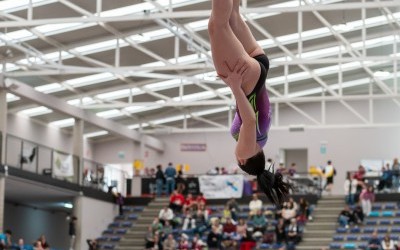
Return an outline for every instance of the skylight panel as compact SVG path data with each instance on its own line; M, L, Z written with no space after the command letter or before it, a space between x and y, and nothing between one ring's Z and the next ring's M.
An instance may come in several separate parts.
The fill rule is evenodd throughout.
M35 27L34 30L38 30L37 31L46 35L52 35L65 32L72 31L77 29L81 29L91 27L97 25L96 23L60 23L58 24L49 24Z
M223 107L219 108L211 109L203 111L195 112L192 113L193 116L202 116L218 113L225 112L229 110L231 108L227 107Z
M154 9L154 7L151 3L145 2L143 3L137 4L119 8L101 12L101 16L104 17L111 17L122 16L131 14L136 13L144 13L142 12L146 10L150 10Z
M171 88L178 87L182 84L185 84L186 81L183 81L179 79L173 79L171 80L163 81L155 83L145 85L145 88L153 91L157 91Z
M2 0L4 1L0 1L0 11L2 11L8 13L14 12L22 10L27 9L29 5L29 0ZM32 0L32 3L33 7L36 7L49 4L56 2L58 1L56 0Z
M100 82L110 81L116 79L116 78L112 73L106 72L105 73L101 73L87 76L78 78L72 79L65 81L65 83L73 87L80 87L94 84Z
M101 112L96 113L97 116L107 119L123 116L124 115L121 111L116 109L111 109L113 110L109 110Z
M64 128L73 126L75 123L75 119L73 118L69 118L65 119L51 122L49 124L50 126L54 126L60 128Z
M109 92L96 95L97 98L107 100L121 99L122 98L129 97L132 92L132 95L137 95L144 92L139 89L140 88L133 88L131 89L125 89Z
M25 29L21 29L16 31L10 32L3 34L0 35L0 38L7 41L14 41L12 40L24 41L34 39L38 37L29 31Z
M23 110L19 112L18 113L31 117L47 114L54 112L52 110L48 108L43 106L39 106L39 107L32 108Z
M84 134L84 138L92 138L101 136L109 134L109 132L104 130L100 130L102 131L91 132L93 133L88 133Z
M184 115L177 115L179 116L175 116L164 118L151 121L151 124L155 124L156 125L172 122L176 121L183 120L185 117ZM187 116L186 117L188 118L192 117L189 115Z
M7 93L6 96L6 100L7 102L11 102L20 100L20 97L17 96L13 94L9 93Z
M86 105L95 104L96 102L95 100L90 97L84 97L81 99L76 99L68 100L67 102L68 104L73 106L77 106L81 105L82 102L82 105Z
M43 85L41 86L35 87L35 90L40 91L38 92L47 93L45 94L61 91L66 89L60 84L58 83L52 83L50 84Z
M108 50L113 49L117 46L117 39L111 39L113 40L109 40L101 42L90 44L75 48L74 51L76 51L80 53L96 53L96 52ZM119 42L119 46L127 46L127 44L125 41L121 40Z

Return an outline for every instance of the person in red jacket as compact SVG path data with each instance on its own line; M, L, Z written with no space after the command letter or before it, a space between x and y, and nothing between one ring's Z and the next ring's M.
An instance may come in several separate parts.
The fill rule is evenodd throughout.
M199 195L198 195L196 200L198 205L200 206L200 204L202 204L206 205L206 200L204 196L202 195L204 194L200 192Z
M175 212L181 212L184 204L185 203L185 199L183 195L181 194L176 190L174 190L174 191L170 197L170 203L169 207Z
M190 209L197 205L197 201L193 196L192 194L188 194L186 198L184 203L183 210L186 211L188 209Z

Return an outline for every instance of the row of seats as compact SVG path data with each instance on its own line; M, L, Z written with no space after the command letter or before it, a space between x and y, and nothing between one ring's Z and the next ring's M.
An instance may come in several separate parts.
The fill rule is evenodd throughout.
M376 230L379 233L385 233L389 232L394 233L400 233L400 227L393 227L387 226L389 227L373 227L355 228L357 227L351 228L349 229L344 227L340 227L336 229L336 233L340 234L353 233L351 234L360 233L366 233L364 234L372 233Z
M367 249L367 245L369 245L365 242L361 243L343 243L345 244L337 243L331 243L330 245L330 249Z
M118 235L122 235L126 234L128 230L127 229L119 228L117 229L109 228L103 231L103 235L112 235L116 234Z
M334 235L333 238L334 241L346 241L344 240L351 241L368 241L372 238L371 234L367 234L369 235L346 235L348 236L340 235ZM399 236L392 235L391 238L392 240L397 241L399 240ZM381 240L386 236L383 234L377 236Z

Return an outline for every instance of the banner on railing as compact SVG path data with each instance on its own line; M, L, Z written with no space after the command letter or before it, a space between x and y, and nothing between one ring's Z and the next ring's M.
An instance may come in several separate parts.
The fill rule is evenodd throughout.
M243 193L243 187L244 179L243 175L205 175L199 177L200 190L203 194L205 198L210 199L224 199L237 198L241 198Z
M74 176L73 159L72 155L66 155L55 152L53 154L53 167L54 175L60 177L69 177Z

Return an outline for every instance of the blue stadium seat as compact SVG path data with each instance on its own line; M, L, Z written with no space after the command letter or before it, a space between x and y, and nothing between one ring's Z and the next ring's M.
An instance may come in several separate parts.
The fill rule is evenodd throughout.
M389 203L384 205L384 209L391 210L395 210L397 206L395 205L397 204L393 204Z
M377 221L375 220L367 220L366 223L366 225L377 225Z
M400 227L392 227L391 232L394 233L400 233Z
M381 214L377 211L371 211L369 215L369 217L379 217L380 215Z
M125 216L123 215L119 215L114 218L117 220L121 220L125 219Z
M260 249L270 249L273 247L271 245L266 243L262 243L260 246Z
M355 243L345 243L343 246L344 249L356 249L357 247Z
M348 235L347 237L347 241L357 241L358 240L358 236L354 235Z
M385 220L381 220L380 223L380 225L390 225L391 223L391 221L386 219Z
M120 223L118 222L113 222L111 223L110 223L109 227L119 227L120 225Z
M396 225L400 225L400 220L399 219L395 219L394 221L393 219L393 224ZM396 215L397 217L397 214Z
M343 227L340 227L336 229L336 232L339 233L346 233L347 231L347 229Z
M361 231L361 229L357 227L354 227L350 229L350 232L353 233L360 233Z
M396 217L400 217L400 211L396 211Z
M342 235L334 235L333 237L333 241L343 241L344 240L344 236Z
M114 249L115 247L115 245L110 244L109 244L102 245L102 248L105 249Z
M394 212L392 211L383 211L382 214L383 217L393 217L394 216Z
M138 207L134 207L133 211L138 212L142 212L144 209L144 207L140 206L136 206Z
M391 239L395 241L399 241L399 237L400 238L398 235L391 235Z
M359 249L363 249L363 250L367 249L367 244L365 243L360 243L358 246Z
M109 228L105 230L104 229L103 234L113 234L114 233L113 229Z
M126 222L122 222L121 225L123 227L132 227L132 223L128 221L124 221Z
M377 229L378 233L387 233L389 229L388 227L381 227Z
M124 212L129 212L133 211L133 207L128 206L124 206L123 209Z
M97 238L97 241L108 241L108 237L106 236L101 236Z
M109 239L111 240L109 241L116 242L120 241L121 237L117 236L113 236Z
M369 228L365 228L363 229L363 233L367 233L365 234L372 233L375 229L376 228L367 227Z
M361 235L360 240L363 241L369 241L371 237L371 235Z
M329 249L341 249L341 244L337 243L330 243L329 247L331 248Z
M136 214L130 214L128 217L129 220L137 220L138 219L138 215Z
M373 203L372 208L373 211L380 210L382 209L382 205L380 204L374 204Z
M127 229L117 229L115 233L121 235L126 234L127 233Z

